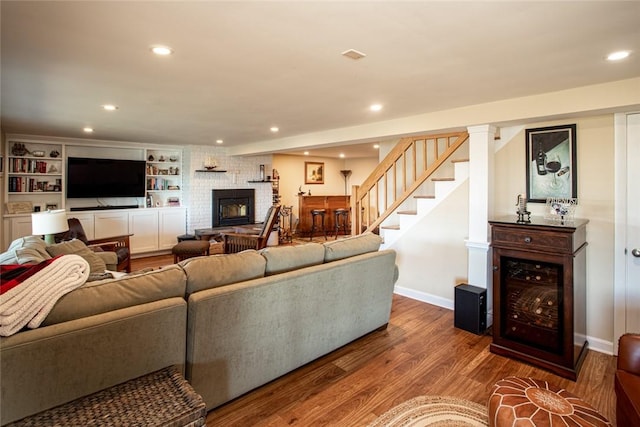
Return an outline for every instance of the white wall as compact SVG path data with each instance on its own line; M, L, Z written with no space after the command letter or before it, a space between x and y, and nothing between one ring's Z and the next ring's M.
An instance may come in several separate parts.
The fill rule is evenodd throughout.
M494 168L494 217L509 215L516 219L516 196L526 191L525 129L575 123L577 127L577 175L578 205L575 216L588 219L587 234L587 333L591 348L609 353L613 351L614 217L614 127L613 114L533 123L527 125L500 129L504 139L498 142ZM468 186L464 185L393 247L398 251L399 279L397 283L398 293L446 307L452 307L454 286L467 281L467 251L465 246L468 230ZM533 215L544 215L544 204L531 203L527 206Z
M281 154L273 154L273 168L277 169L281 177L280 186L281 204L287 206L293 206L294 216L298 214L298 198L297 194L300 187L305 194L310 190L312 195L345 195L345 180L340 170L351 169L353 174L347 179L347 194L351 194L352 186L361 184L378 163L376 158L350 159L341 159L322 157L285 155ZM324 184L304 184L304 162L324 162Z
M467 263L468 255L465 243L468 229L468 182L465 182L445 199L424 219L417 224L391 248L397 251L397 262L400 272L396 287L397 293L434 304L453 309L454 287L458 284L467 282Z
M262 222L268 209L272 204L272 188L270 183L249 183L253 180L259 180L259 164L265 164L266 175L271 175L272 165L272 156L268 155L248 157L228 156L226 148L201 146L194 145L185 147L183 167L185 172L183 178L183 189L184 205L188 207L187 214L187 232L193 234L195 229L212 227L212 189L234 189L255 188L255 218L257 222ZM217 169L228 171L224 173L195 172L198 169L203 169L204 161L208 156L212 156L216 159Z
M588 219L587 234L587 332L591 347L605 351L612 351L613 332L614 228L614 139L613 114L590 117L527 124L527 128L541 127L576 123L577 143L577 177L578 205L575 216ZM522 129L501 149L496 153L495 164L495 215L513 215L515 220L515 202L517 194L524 193L526 189L525 160L525 130ZM544 215L543 204L531 203L527 206L533 215Z

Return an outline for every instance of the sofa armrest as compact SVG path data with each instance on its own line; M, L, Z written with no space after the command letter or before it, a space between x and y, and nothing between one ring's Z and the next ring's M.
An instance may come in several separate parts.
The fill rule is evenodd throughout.
M619 344L617 368L638 375L640 375L640 334L633 334L629 333L621 336L619 340Z
M187 303L181 298L168 298L163 300L129 307L62 323L21 332L11 336L0 338L0 374L2 381L0 392L0 425L5 424L37 413L172 365L184 366L185 360L186 326Z

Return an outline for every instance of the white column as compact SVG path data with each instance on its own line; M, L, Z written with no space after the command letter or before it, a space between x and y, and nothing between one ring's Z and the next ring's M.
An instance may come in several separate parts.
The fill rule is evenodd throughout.
M466 244L468 251L468 280L469 284L487 289L487 325L492 325L492 263L490 247L490 238L488 221L493 213L493 186L494 164L494 139L497 128L491 125L468 126L469 138L469 234Z

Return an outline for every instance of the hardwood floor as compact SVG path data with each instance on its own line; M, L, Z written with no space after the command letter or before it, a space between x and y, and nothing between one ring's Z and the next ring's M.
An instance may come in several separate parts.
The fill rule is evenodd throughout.
M376 331L222 406L210 411L207 417L207 426L364 426L392 407L418 395L448 395L486 404L494 382L511 375L537 378L546 380L579 396L596 408L615 425L615 396L613 383L616 361L615 357L592 351L588 353L576 383L543 370L489 352L490 335L479 336L453 327L453 311L395 295L390 322L385 330ZM147 266L171 264L161 257L157 259L134 260L135 269L141 268L143 260Z

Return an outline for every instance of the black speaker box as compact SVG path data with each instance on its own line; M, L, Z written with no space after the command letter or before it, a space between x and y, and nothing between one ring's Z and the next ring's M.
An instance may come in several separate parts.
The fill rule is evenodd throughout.
M454 302L454 326L456 327L479 335L484 334L487 328L486 323L487 312L486 289L466 284L462 284L455 287Z

